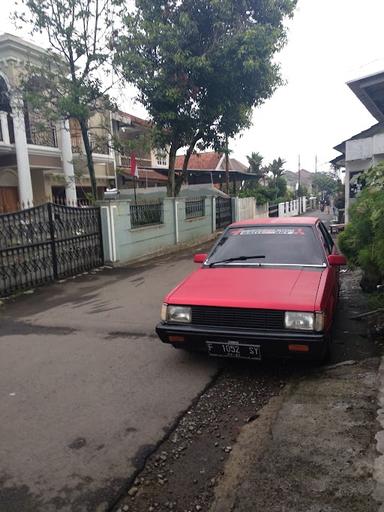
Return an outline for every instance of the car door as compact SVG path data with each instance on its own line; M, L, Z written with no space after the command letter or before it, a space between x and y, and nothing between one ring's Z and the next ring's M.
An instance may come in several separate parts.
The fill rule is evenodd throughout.
M327 289L329 286L330 292L330 296L329 298L330 302L329 307L332 312L335 310L338 298L339 292L339 267L335 266L329 266L329 281L327 284ZM323 223L319 222L317 225L318 232L320 239L325 251L326 255L335 254L337 253L337 249L332 238Z

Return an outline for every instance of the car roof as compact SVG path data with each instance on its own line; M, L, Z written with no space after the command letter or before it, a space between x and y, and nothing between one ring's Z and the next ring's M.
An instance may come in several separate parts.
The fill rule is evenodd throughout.
M319 221L319 217L287 217L281 218L275 217L277 218L259 218L242 221L236 222L230 225L229 227L249 226L268 225L306 225L310 226L314 225Z

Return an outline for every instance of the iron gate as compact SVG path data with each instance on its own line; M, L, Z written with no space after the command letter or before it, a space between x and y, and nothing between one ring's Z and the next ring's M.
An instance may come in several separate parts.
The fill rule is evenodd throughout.
M269 207L269 217L279 217L279 205L277 204L270 204Z
M4 296L21 290L80 273L99 266L103 263L103 258L101 232L100 209L96 207L75 208L48 203L43 205L25 210L16 213L0 215L0 296Z
M232 202L231 198L217 197L216 200L216 229L224 228L228 226L228 225L232 223Z

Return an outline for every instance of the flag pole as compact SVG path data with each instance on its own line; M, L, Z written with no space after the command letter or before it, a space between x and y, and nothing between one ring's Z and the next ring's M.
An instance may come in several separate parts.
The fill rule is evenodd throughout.
M134 183L134 193L135 205L137 205L137 190L136 192L137 184L137 177L135 176L133 177Z

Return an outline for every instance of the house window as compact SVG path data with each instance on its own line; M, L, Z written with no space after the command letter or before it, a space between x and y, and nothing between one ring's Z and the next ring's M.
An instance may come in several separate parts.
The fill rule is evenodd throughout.
M165 155L157 156L156 157L156 162L158 166L166 166L167 164L167 159Z
M163 150L155 150L153 151L155 166L160 167L167 167L168 163L167 154L167 152Z

